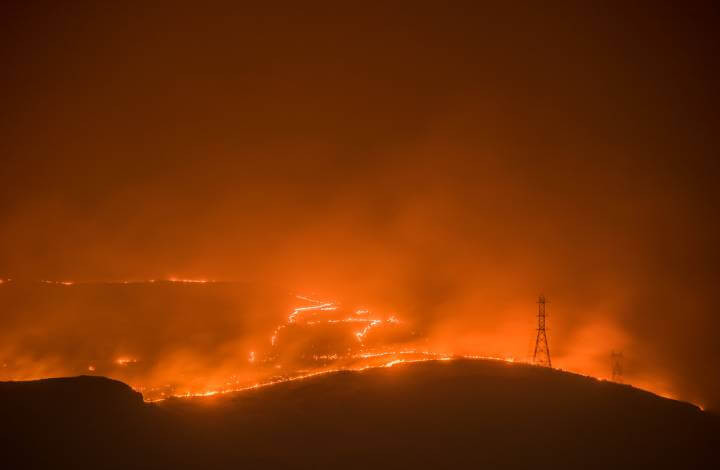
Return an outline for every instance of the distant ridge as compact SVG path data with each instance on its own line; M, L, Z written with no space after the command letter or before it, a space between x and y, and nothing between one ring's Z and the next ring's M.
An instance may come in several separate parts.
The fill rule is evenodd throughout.
M104 377L83 375L74 377L51 378L27 381L18 381L0 382L0 396L16 400L14 405L31 405L29 409L48 408L58 405L67 407L72 406L82 407L103 406L109 404L131 406L143 403L142 395L123 382Z

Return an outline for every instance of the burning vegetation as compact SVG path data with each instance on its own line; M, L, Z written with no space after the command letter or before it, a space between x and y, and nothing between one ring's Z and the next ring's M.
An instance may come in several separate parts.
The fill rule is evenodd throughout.
M36 317L39 325L57 325L40 336L26 323L18 323L7 331L2 351L3 363L0 380L25 380L52 376L88 374L112 377L129 383L150 402L173 396L207 396L295 380L339 370L361 370L374 367L389 367L404 362L451 359L462 356L429 347L425 333L418 331L415 323L394 313L380 314L369 308L348 308L336 302L294 294L289 302L296 304L272 326L265 319L276 315L280 304L271 305L265 296L253 300L248 286L204 280L172 278L165 280L103 282L45 281L38 283L6 283L4 290L6 304ZM76 335L77 323L63 321L74 308L77 321L85 320L84 327L97 333L91 336ZM243 312L232 313L229 305L223 304L230 294L243 304ZM54 318L55 308L64 313L60 318Z
M364 308L348 310L331 301L321 301L299 295L295 298L304 304L293 309L284 322L274 328L269 344L269 348L259 355L255 350L248 353L248 360L259 378L251 384L235 375L220 385L204 390L179 390L171 385L160 387L138 387L148 401L162 400L170 396L181 397L206 396L258 388L283 382L299 380L341 370L363 370L375 367L392 367L398 363L453 359L451 355L412 348L410 344L416 339L416 333L412 331L393 314L383 318Z
M348 307L336 301L282 293L256 285L174 277L166 280L99 282L77 281L47 281L27 283L6 280L0 290L5 308L23 313L31 320L8 323L2 334L0 380L20 380L89 374L112 377L130 384L150 402L173 397L207 396L261 387L286 381L292 381L340 370L361 370L419 361L465 359L489 359L507 362L529 362L531 351L508 354L515 334L532 340L534 315L530 304L522 307L529 323L521 331L499 332L500 337L470 338L458 336L451 339L430 330L415 317L368 307ZM666 396L674 396L663 382L636 376L626 380ZM604 377L603 373L576 361L570 369L590 376ZM566 356L560 359L572 364Z

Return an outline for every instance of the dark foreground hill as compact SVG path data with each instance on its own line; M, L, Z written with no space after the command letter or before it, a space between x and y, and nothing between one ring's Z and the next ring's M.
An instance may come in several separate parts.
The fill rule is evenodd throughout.
M0 383L1 448L3 468L444 468L536 468L559 469L600 468L718 468L720 419L688 404L666 399L636 389L547 369L482 361L451 361L400 365L390 368L338 373L231 395L199 399L174 399L152 405L143 403L140 396L122 383L92 376L17 383Z

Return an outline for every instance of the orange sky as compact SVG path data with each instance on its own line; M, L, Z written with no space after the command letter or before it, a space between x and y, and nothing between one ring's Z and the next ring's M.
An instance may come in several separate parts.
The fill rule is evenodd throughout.
M0 9L3 104L0 182L0 277L18 279L122 280L185 277L254 282L286 292L314 293L352 305L369 304L384 312L399 311L435 340L461 349L477 342L499 354L525 352L536 296L544 291L551 300L551 345L558 367L581 368L600 375L611 349L625 349L628 375L662 381L679 397L719 406L717 367L720 356L714 298L718 277L718 120L716 8L645 5L496 5L459 2L448 5L293 5L249 8L236 2L154 6L5 2ZM6 321L21 330L29 325L28 312L4 297ZM59 309L53 322L71 324L97 301L78 300L84 307ZM164 324L195 325L172 308L155 312ZM41 341L15 342L13 350L33 349ZM84 337L104 337L89 326ZM51 334L39 324L37 335Z

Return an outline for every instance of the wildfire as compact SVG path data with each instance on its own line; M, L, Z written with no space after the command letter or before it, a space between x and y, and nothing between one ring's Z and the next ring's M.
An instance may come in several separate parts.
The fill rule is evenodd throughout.
M185 279L173 277L166 279L170 282L181 283L200 284L204 284L208 283L215 282L215 281L204 279Z
M138 362L135 358L122 357L115 360L115 363L121 366L126 366L130 364Z
M390 361L383 366L387 368L388 368L400 363L401 363L405 362L401 359L398 359Z
M57 281L47 280L43 280L40 282L47 284L58 285L67 286L71 286L75 284L75 282L73 281Z
M295 296L304 304L294 308L272 331L269 347L255 346L240 355L237 362L239 369L231 371L218 380L217 374L212 380L203 377L181 378L182 383L169 383L147 387L140 385L133 387L142 392L147 401L157 401L172 397L205 397L254 389L340 371L360 371L373 368L391 368L401 364L428 361L479 360L501 361L510 364L523 361L508 356L472 355L459 354L455 351L440 351L418 346L417 338L402 339L404 322L395 314L379 315L367 308L344 309L335 301L313 299L305 296ZM136 356L125 355L114 358L87 357L79 366L94 374L98 366L101 372L114 371L124 380L130 380L145 369L130 366L140 361ZM58 286L71 286L90 283L123 284L165 282L187 284L204 284L218 282L207 279L192 279L172 277L164 280L88 281L42 280L43 284ZM635 381L635 385L664 397L678 399L668 391L668 384ZM16 378L15 370L23 367L1 362L5 377ZM0 284L8 283L12 279L0 277ZM151 366L153 359L145 358ZM108 364L120 367L107 368Z
M80 281L58 280L41 280L40 283L62 286L71 286L79 284L126 284L138 284L162 282L193 284L200 284L215 283L219 281L207 279L201 279L185 278L171 277L166 279L151 279L129 280L86 280ZM0 284L11 281L11 279L0 279Z
M362 343L369 330L375 326L379 325L381 323L380 320L368 320L369 324L366 327L359 331L355 333L356 336L358 340Z
M343 323L362 323L366 325L354 333L357 340L362 344L370 330L385 323L392 324L396 324L400 321L393 315L385 320L374 318L358 318L358 316L366 316L370 314L370 311L366 309L357 309L354 316L342 318L328 318L316 320L305 320L302 324L311 326L313 325ZM291 312L286 321L275 329L271 337L271 345L276 346L280 332L290 325L297 324L301 315L309 313L326 312L333 312L338 311L339 307L335 302L324 302L316 300L303 296L296 296L298 299L310 302L315 305L298 307Z
M222 394L252 390L281 383L296 381L340 371L361 371L373 368L390 368L400 364L430 361L449 361L459 359L495 360L510 363L515 362L514 358L504 358L488 356L466 356L413 348L366 349L364 343L371 330L388 325L397 325L402 322L393 314L386 318L375 316L367 309L357 309L349 315L344 315L338 304L331 301L321 301L302 296L296 298L312 304L294 308L282 323L275 328L271 337L271 347L278 347L282 330L291 327L311 328L320 325L361 325L360 329L354 331L353 335L362 346L359 352L342 354L338 352L321 354L315 353L308 356L316 363L312 368L303 370L291 370L286 374L269 378L250 384L243 384L241 379L227 381L221 386L206 390L177 392L169 388L143 389L147 401L155 402L171 397L208 397ZM282 365L267 358L259 358L255 350L248 353L248 362L258 367L270 365L270 370L284 369ZM329 362L333 363L329 366L323 366Z
M332 302L323 303L306 297L297 296L299 299L309 301L315 303L316 305L295 308L288 317L286 322L276 327L271 338L271 343L274 347L277 344L278 336L281 330L292 324L295 324L298 316L306 312L321 311L334 311L338 308L336 304ZM316 323L307 323L311 325Z
M259 389L284 383L299 381L323 375L345 371L359 372L377 368L391 368L397 365L433 361L472 360L492 360L510 363L517 362L513 359L479 356L453 356L431 353L426 354L410 351L403 354L419 354L421 357L395 359L385 362L348 367L327 368L295 375L242 386L240 385L211 390L196 392L187 391L182 393L170 393L162 392L159 397L149 397L144 400L148 402L161 402L169 397L180 398L190 398L209 397L213 396ZM380 355L366 357L379 357L384 355L401 354L388 352ZM139 388L138 391L145 392L150 390Z

